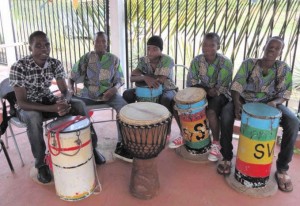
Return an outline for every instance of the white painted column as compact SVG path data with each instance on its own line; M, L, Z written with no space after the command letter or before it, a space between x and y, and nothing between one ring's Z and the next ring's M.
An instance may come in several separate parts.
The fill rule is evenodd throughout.
M9 2L11 0L1 0L1 4L0 8L1 14L2 24L4 32L4 36L5 44L0 46L6 48L7 59L7 63L9 67L15 62L16 62L15 46L15 43L13 37L13 30L11 22L11 15L10 11Z
M121 66L122 66L125 79L126 80L127 73L126 72L126 47L125 40L126 42L125 33L125 17L124 0L110 0L110 28L111 26L110 34L111 48L111 52L119 57L121 62ZM125 85L125 88L127 88L127 85Z

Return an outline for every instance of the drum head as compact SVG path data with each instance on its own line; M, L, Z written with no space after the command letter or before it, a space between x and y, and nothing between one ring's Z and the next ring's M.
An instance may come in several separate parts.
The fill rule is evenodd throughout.
M206 93L204 89L200 88L192 87L188 87L190 88L186 88L180 91L175 95L174 99L176 103L185 104L189 104L193 103L198 102L206 97Z
M254 117L258 118L263 119L277 118L281 116L281 111L273 107L266 104L260 103L247 103L243 105L243 111L247 114Z
M136 126L144 125L148 125L155 124L167 119L171 115L167 108L159 104L150 102L139 102L135 103L129 104L123 107L122 108L119 113L119 117L122 122L132 125L138 125Z
M65 128L64 130L60 131L60 133L64 133L76 131L81 130L88 127L90 124L90 120L87 118L84 119L80 121L75 122L71 125ZM49 123L46 126L47 131L48 131L60 125L62 125L67 122L70 121L74 120L77 117L75 116L65 116L61 118L60 118Z

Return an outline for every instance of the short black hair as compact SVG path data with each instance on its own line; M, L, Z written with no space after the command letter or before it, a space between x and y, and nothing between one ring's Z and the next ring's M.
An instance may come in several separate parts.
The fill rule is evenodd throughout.
M96 32L94 36L94 41L97 37L101 36L103 36L107 37L107 34L106 33L102 31L97 31L99 32Z
M28 42L29 40L29 44L30 46L33 42L35 37L47 37L47 34L42 31L36 31L32 33L29 37Z
M211 32L207 33L206 33L204 37L206 39L215 39L218 46L220 46L220 37L217 33Z
M150 37L147 42L147 45L152 45L157 46L162 52L163 48L163 41L161 37L156 35L155 35L151 37Z
M268 44L270 40L275 39L281 41L282 45L282 49L283 49L285 45L284 40L282 37L278 36L272 36L268 38L266 44L267 45Z

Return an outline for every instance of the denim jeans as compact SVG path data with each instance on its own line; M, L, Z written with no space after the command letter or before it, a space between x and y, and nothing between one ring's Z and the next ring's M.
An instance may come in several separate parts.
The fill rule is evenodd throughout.
M46 145L44 140L43 123L45 120L57 117L59 117L60 116L56 113L45 112L33 111L27 111L20 109L16 112L20 120L26 124L27 128L27 133L31 147L31 150L33 155L35 159L35 167L38 168L44 165L45 165L45 163L44 158L45 160ZM83 102L79 100L73 100L73 98L70 102L71 106L71 110L69 114L74 115L78 115L87 116L87 112L85 106Z
M127 103L122 97L120 94L116 93L109 101L104 102L100 102L94 101L90 99L83 98L77 97L72 97L74 98L82 100L87 105L91 105L104 104L104 103L109 105L110 106L114 109L115 109L117 113L119 113L122 107L126 105L127 105ZM118 137L118 142L121 142L122 140L122 135L120 131L119 124L115 124L117 125Z

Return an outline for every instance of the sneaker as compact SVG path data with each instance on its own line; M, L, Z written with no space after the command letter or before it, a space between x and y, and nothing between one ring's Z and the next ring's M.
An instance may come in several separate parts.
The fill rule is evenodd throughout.
M208 160L213 161L219 161L217 160L222 159L222 155L220 151L221 147L221 146L217 144L213 144L212 143L210 152L208 156Z
M168 145L169 148L174 149L179 147L183 145L184 143L183 139L180 135L180 137L178 137L170 142Z
M133 156L126 150L121 142L117 143L117 144L114 154L113 153L114 157L115 157L124 161L131 163L133 162Z

